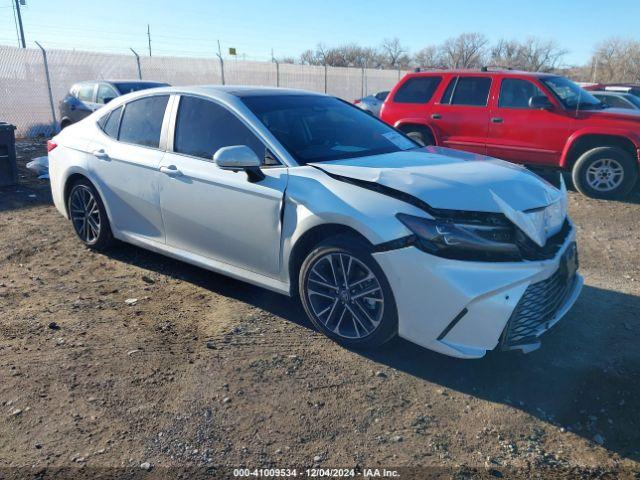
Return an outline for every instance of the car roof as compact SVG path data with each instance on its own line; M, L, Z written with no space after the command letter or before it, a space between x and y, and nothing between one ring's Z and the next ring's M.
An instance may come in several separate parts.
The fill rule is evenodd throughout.
M201 85L197 86L184 86L178 87L174 86L158 87L136 91L120 96L115 100L109 104L115 108L124 103L147 96L160 95L164 94L189 95L207 97L221 102L238 110L246 108L241 100L242 98L256 96L282 96L286 95L311 96L328 96L324 94L304 90L284 88L247 86L237 86L231 85L227 86L217 85Z
M226 85L199 85L197 86L188 86L176 87L172 86L153 89L153 92L179 93L210 96L215 97L232 96L242 98L246 97L261 96L292 95L309 95L324 96L324 94L298 89L270 87L248 86Z
M151 80L129 79L101 79L99 80L86 80L77 82L73 85L78 85L94 83L102 83L115 84L119 83L150 84L169 85L165 82Z
M407 76L430 76L436 74L459 75L467 75L478 74L489 75L512 76L522 77L522 76L539 78L556 77L559 75L549 73L539 72L533 72L509 69L496 69L490 68L484 69L434 69L417 72L408 73Z

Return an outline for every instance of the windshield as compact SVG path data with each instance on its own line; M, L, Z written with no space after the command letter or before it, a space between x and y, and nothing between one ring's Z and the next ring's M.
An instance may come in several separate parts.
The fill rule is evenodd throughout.
M133 92L146 89L161 87L170 86L166 83L152 82L118 82L113 84L122 95Z
M543 78L542 81L555 95L564 106L569 109L601 109L605 107L599 100L573 82L563 77L551 77L549 78Z
M636 106L636 108L640 109L640 97L633 95L629 95L625 97L625 98Z
M371 115L336 98L312 95L266 95L242 97L242 100L247 106L300 164L396 152L420 147L416 143Z

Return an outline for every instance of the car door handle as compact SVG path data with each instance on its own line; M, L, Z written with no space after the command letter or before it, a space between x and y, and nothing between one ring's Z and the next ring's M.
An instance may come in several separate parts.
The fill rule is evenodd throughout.
M503 123L503 118L499 117L492 117L491 120L492 123Z
M433 119L440 119L442 118L441 114L432 114L431 117Z
M182 172L174 165L171 165L167 166L161 166L160 168L160 172L173 177L182 175Z
M93 155L97 158L101 160L107 160L110 158L108 154L106 153L104 149L100 149L92 152Z

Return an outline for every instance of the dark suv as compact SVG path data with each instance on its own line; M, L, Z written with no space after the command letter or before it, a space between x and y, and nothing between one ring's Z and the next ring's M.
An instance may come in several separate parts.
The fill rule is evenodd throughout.
M575 187L584 195L600 198L623 197L632 190L637 181L640 158L640 111L610 108L566 78L551 74L485 69L478 70L455 70L420 72L407 75L393 88L382 107L381 119L406 133L418 142L471 151L535 167L554 167L571 171Z
M77 83L72 86L69 92L60 104L60 116L61 120L60 125L61 129L84 118L114 98L128 93L140 90L159 87L170 86L166 83L145 81L138 80L122 81L104 81L86 81Z

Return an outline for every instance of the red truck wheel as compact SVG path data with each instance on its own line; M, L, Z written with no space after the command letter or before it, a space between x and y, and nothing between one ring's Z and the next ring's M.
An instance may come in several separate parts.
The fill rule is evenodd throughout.
M626 151L617 147L606 146L592 149L581 155L573 167L572 176L574 184L581 193L591 198L609 199L622 198L629 194L637 182L638 174L638 168L637 161Z

